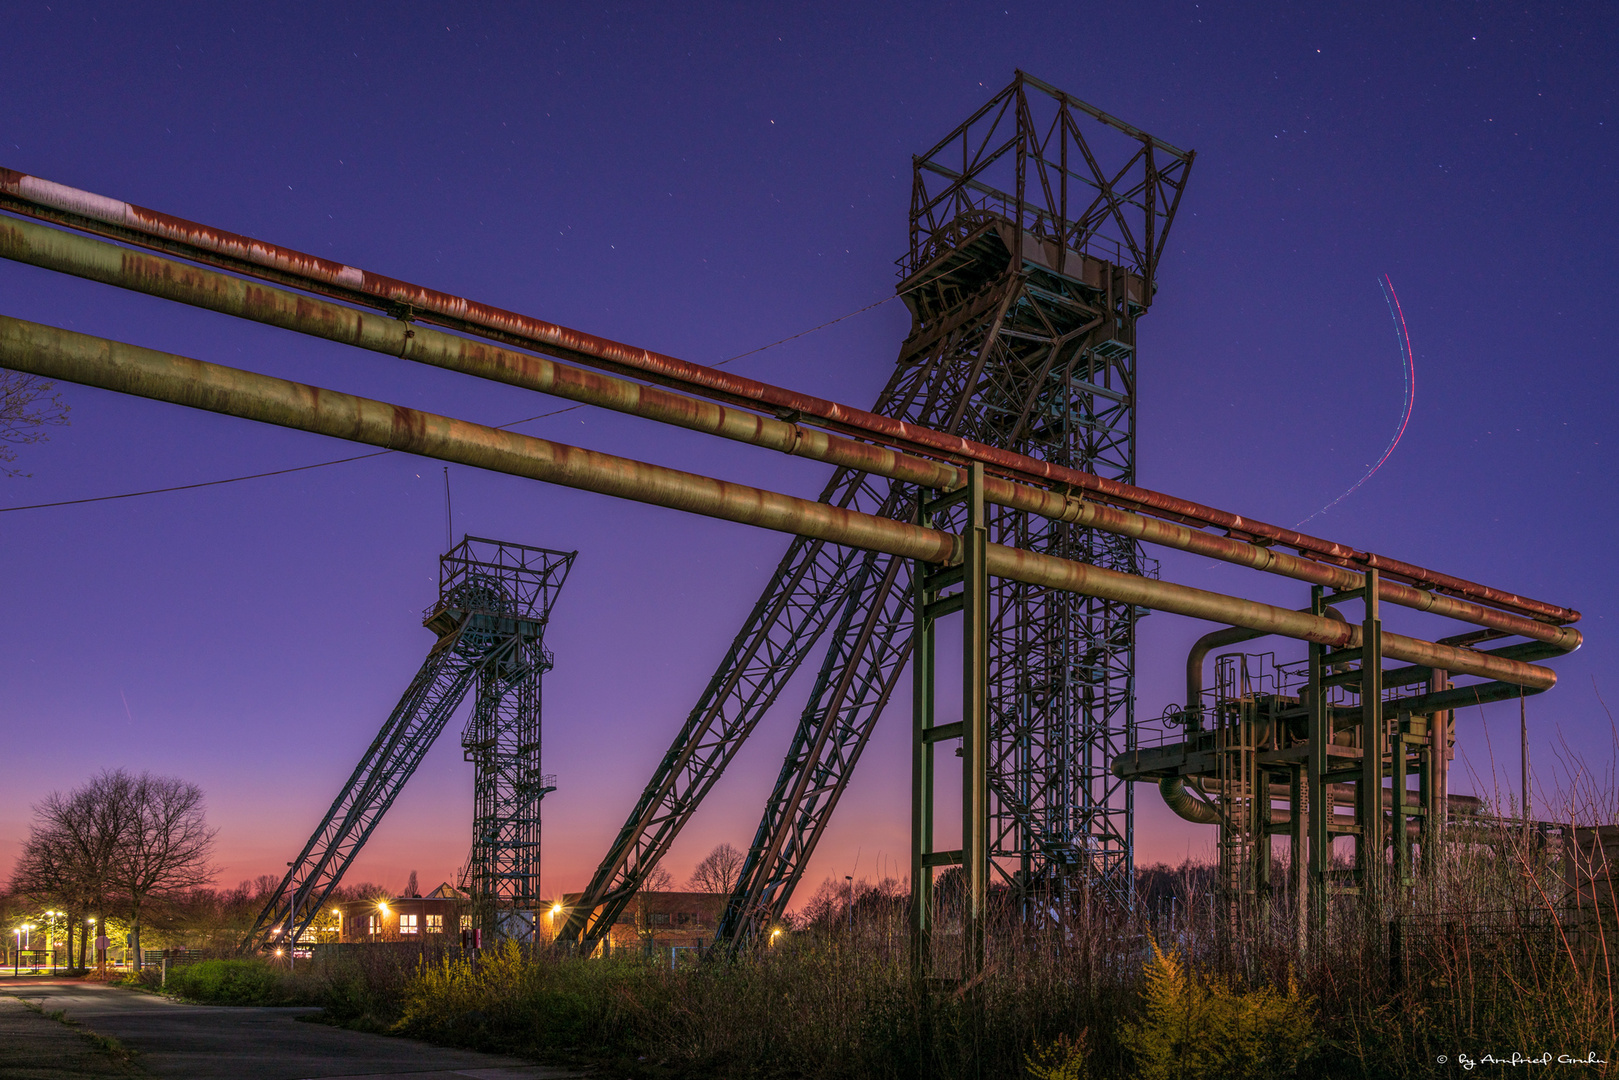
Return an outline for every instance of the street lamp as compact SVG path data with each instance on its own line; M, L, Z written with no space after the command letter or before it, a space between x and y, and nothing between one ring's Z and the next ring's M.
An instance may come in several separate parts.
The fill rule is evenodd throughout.
M65 913L47 909L46 913L49 919L49 928L47 936L48 946L51 950L53 975L57 974L57 951L55 947L55 920L58 915L65 915Z

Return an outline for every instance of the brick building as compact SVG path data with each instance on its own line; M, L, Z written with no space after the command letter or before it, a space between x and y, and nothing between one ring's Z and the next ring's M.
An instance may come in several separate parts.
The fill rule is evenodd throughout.
M422 941L457 940L460 931L473 925L468 896L444 882L427 895L401 896L382 901L369 900L352 901L337 905L341 918L339 942L396 941Z

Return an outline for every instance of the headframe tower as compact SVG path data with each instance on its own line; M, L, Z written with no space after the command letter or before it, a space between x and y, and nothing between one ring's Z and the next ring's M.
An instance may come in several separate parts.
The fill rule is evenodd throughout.
M470 689L475 701L461 740L466 758L474 764L473 843L462 885L472 893L485 933L522 939L530 935L539 901L540 802L556 785L541 769L541 678L554 664L543 637L554 604L577 554L476 537L467 537L440 558L439 599L424 612L423 625L437 636L417 673L243 941L244 951L298 942Z
M1136 321L1151 303L1158 263L1194 157L1022 72L1004 89L914 163L909 251L900 259L900 293L913 314L913 327L873 411L1118 480L1135 482ZM828 643L718 935L736 941L782 913L912 652L911 567L899 559L804 538L793 541L560 933L594 948L783 688L823 638ZM1131 890L1131 794L1107 767L1129 745L1133 715L1134 609L997 579L990 601L988 708L992 864L998 877L1026 898L1081 887L1124 902ZM1133 541L997 509L989 523L989 540L1135 572L1145 561ZM907 521L917 516L916 488L841 468L821 494L821 501ZM960 505L933 520L958 531L966 512Z

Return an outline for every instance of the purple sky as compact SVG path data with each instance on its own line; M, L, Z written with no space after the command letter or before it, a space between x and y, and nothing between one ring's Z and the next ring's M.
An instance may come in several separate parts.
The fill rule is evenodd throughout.
M1606 768L1613 744L1598 694L1619 700L1613 639L1616 431L1615 30L1605 6L1349 4L1288 12L1269 5L824 4L810 14L770 14L743 3L676 15L657 4L533 16L518 7L195 4L155 18L126 4L10 4L0 38L0 165L705 363L723 359L890 297L906 239L910 154L926 149L1023 68L1199 156L1140 336L1140 482L1287 526L1342 494L1381 453L1401 418L1403 375L1379 275L1399 289L1416 355L1418 402L1404 442L1375 478L1309 527L1316 533L1585 611L1586 648L1558 664L1561 686L1529 704L1538 779L1550 786L1558 762ZM432 644L419 622L445 541L443 471L437 462L390 456L272 479L78 507L2 513L0 873L10 866L35 801L109 766L154 770L193 779L207 790L224 884L285 868ZM557 659L546 685L546 768L561 778L546 806L546 892L581 887L772 569L785 537L454 467L455 531L581 551L546 638ZM0 262L0 312L495 424L565 404L22 266ZM32 478L0 480L0 507L227 478L359 453L334 441L68 385L73 423L21 457ZM397 888L414 867L428 886L455 873L470 841L470 779L454 721L351 872ZM908 838L904 705L887 715L805 879L901 871ZM528 433L814 497L826 467L581 409L526 426ZM865 407L886 379L909 318L896 301L733 366L739 372ZM747 845L803 690L768 717L665 863L679 880L716 841ZM1142 624L1140 716L1178 699L1183 652L1208 625L1157 614ZM1169 579L1301 607L1303 585L1155 551ZM1143 788L1137 826L1139 862L1209 854L1214 833L1179 823ZM1516 776L1516 707L1462 715L1462 749L1487 788L1491 761ZM1394 608L1390 628L1428 635L1456 631Z

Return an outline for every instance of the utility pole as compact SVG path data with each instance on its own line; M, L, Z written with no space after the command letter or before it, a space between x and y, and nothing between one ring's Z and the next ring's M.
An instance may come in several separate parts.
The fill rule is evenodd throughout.
M1520 686L1520 753L1521 775L1521 809L1524 838L1527 843L1531 827L1531 787L1529 751L1527 734L1525 694Z

